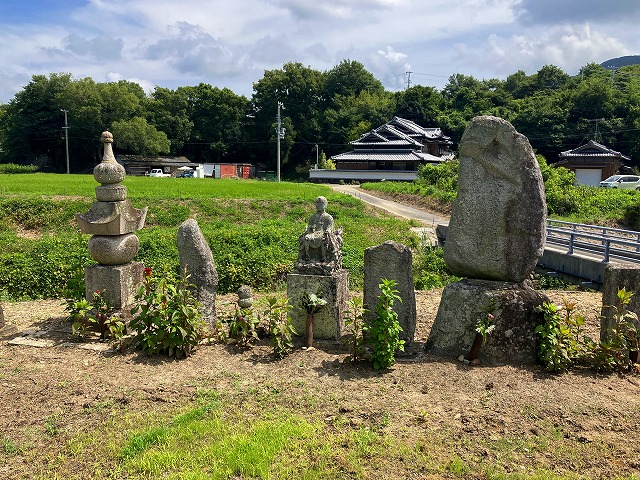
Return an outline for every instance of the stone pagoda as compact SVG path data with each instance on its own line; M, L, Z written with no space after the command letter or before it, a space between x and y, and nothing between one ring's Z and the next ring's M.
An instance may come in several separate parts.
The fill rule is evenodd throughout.
M102 162L94 168L94 177L100 185L95 190L97 200L87 213L75 215L81 232L93 235L88 241L88 249L91 256L98 264L85 268L86 297L91 302L95 291L100 290L111 307L121 309L133 303L136 290L143 278L144 268L143 263L132 261L139 250L139 239L133 232L143 228L148 208L135 209L127 198L127 188L121 184L125 177L125 168L116 162L112 148L113 136L110 132L104 131L100 140L103 144L104 150Z

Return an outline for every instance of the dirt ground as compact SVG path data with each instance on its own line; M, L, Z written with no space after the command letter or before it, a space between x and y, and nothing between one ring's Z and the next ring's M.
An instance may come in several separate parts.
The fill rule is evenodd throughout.
M462 457L494 455L481 446L491 439L514 438L530 441L553 430L559 435L564 449L593 445L594 454L580 457L547 451L524 453L516 459L522 468L540 466L561 473L582 473L589 478L610 478L640 472L640 450L636 445L640 421L640 377L633 375L603 375L581 371L552 376L537 366L467 366L451 358L437 358L424 353L422 348L438 308L441 290L417 292L418 325L412 355L403 358L385 373L374 372L368 365L346 362L346 347L331 341L316 342L317 348L308 352L299 348L280 362L269 359L270 347L263 343L247 350L217 344L202 346L191 357L177 361L160 356L150 357L130 348L123 353L87 350L85 344L68 344L70 332L62 303L52 300L3 304L6 326L0 332L0 442L0 478L30 478L33 473L47 470L68 441L76 434L98 428L109 419L99 407L109 405L140 412L190 400L199 386L213 384L217 390L231 389L234 381L250 387L295 389L302 385L324 398L310 415L322 419L342 416L355 425L392 413L385 432L411 439L435 434L463 438L470 451L457 453ZM549 297L558 304L563 299L577 302L581 311L588 316L590 328L596 333L601 300L599 293L549 291ZM7 343L26 332L33 338L54 344L45 348ZM55 428L55 436L45 433Z

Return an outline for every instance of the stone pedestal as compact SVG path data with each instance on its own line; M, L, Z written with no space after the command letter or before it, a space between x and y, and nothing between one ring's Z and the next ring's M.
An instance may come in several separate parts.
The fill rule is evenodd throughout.
M314 316L314 339L339 339L344 333L344 314L349 293L348 286L348 270L341 269L330 275L313 275L293 273L287 275L287 297L292 308L290 312L293 327L299 335L304 335L306 328L306 311L301 305L302 297L307 293L317 294L328 303Z
M486 316L492 301L495 329L480 348L478 359L484 364L494 365L501 364L531 364L536 362L538 342L534 327L543 322L542 314L536 308L549 299L545 295L523 284L506 282L475 280L464 280L449 285L444 289L439 309L428 339L425 348L430 353L455 358L468 354L476 334L476 327L478 320Z
M138 288L142 283L144 274L144 265L140 262L131 262L127 264L115 266L96 265L90 266L85 268L86 297L88 301L92 301L94 292L98 290L103 292L108 305L116 309L120 309L132 304Z

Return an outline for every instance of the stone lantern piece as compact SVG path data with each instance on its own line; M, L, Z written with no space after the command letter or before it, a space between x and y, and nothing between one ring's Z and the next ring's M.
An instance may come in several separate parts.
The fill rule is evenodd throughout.
M85 268L86 298L91 301L95 292L100 289L109 305L115 308L122 308L133 303L136 288L142 282L144 267L142 263L132 261L139 250L139 239L133 232L143 228L148 208L135 209L127 198L127 188L121 184L125 177L125 168L116 162L112 149L113 135L105 130L100 139L104 146L103 161L94 168L94 177L100 185L95 189L97 199L88 212L76 215L76 220L81 231L92 235L88 243L88 249L91 256L99 264Z

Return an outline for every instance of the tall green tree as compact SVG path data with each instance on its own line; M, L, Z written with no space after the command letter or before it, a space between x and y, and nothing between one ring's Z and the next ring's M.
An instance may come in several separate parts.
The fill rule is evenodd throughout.
M139 117L135 117L129 120L117 120L113 122L111 130L114 136L115 145L118 149L147 156L155 156L162 153L169 153L170 147L170 142L164 132L159 131L153 126L148 123L145 118Z

